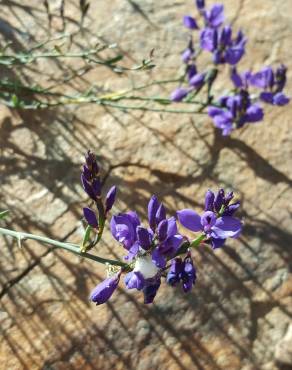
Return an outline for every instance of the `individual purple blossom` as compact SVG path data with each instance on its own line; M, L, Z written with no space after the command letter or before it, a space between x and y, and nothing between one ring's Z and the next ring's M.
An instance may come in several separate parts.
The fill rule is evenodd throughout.
M90 295L90 300L98 305L102 304L109 300L119 283L121 273L119 272L113 276L108 278L96 286Z
M116 186L112 186L108 192L106 196L105 203L105 212L108 213L111 209L114 203L116 198L116 194L117 190Z
M223 4L214 4L210 9L205 11L204 14L205 21L206 27L214 28L215 29L221 26L221 25L224 21L225 17L224 16L224 8ZM205 5L201 3L198 6L199 9L202 9L201 5Z
M185 88L180 87L176 89L171 93L170 100L172 100L174 102L180 102L189 94L190 90Z
M193 17L186 15L188 16L184 16L183 20L183 24L186 25L184 26L192 30L197 29L199 28L196 21Z
M159 287L161 282L159 270L152 261L149 255L147 256L141 256L136 259L134 270L126 274L125 279L125 284L128 289L132 289L143 290L144 296L144 303L152 303Z
M234 65L231 70L231 72L230 77L233 83L236 88L243 89L247 90L250 84L250 81L252 74L250 71L247 71L242 73L238 73L237 69Z
M288 104L290 100L283 92L283 90L286 84L286 75L287 69L283 64L274 72L271 67L264 67L261 71L256 73L251 76L250 81L251 85L264 90L260 93L260 99L266 103L279 106L283 106Z
M102 189L102 184L100 176L100 172L99 168L95 154L88 150L88 151L85 157L85 163L82 168L81 179L82 185L85 191L88 195L95 203L98 213L98 217L92 209L88 207L83 208L84 217L87 223L93 228L98 229L98 218L102 226L104 222L108 213L111 209L115 201L117 191L116 186L112 186L106 196L104 204L101 197ZM101 230L104 228L101 226Z
M83 209L83 213L84 217L89 225L93 228L97 229L98 227L98 221L95 213L92 209L88 207L84 207Z
M157 228L157 232L158 244L152 252L152 261L160 268L164 268L166 265L167 259L174 256L178 250L184 238L178 233L175 217L172 217L161 221Z
M254 123L258 122L262 120L264 115L263 109L257 104L252 104L250 97L247 91L242 90L238 94L221 98L219 103L221 107L209 106L208 110L208 114L213 120L214 124L217 128L221 129L224 136L229 135L234 128L238 128L242 126L247 123Z
M189 292L195 283L196 279L196 271L191 257L189 252L183 261L179 256L171 261L171 265L166 278L167 283L174 286L181 282L184 292Z
M197 73L189 79L189 85L195 89L199 89L204 85L206 76L206 73Z
M128 251L128 255L124 259L131 261L137 254L139 250L139 244L137 238L137 228L140 224L140 220L138 216L135 212L130 211L126 213L121 213L117 215L112 216L110 223L111 232L113 236L118 242L122 244L124 248Z
M213 53L213 60L215 64L220 64L227 63L231 65L237 64L245 53L245 49L246 39L240 30L237 35L233 40L232 35L232 30L230 26L224 26L222 29L206 28L201 31L200 42L201 48Z
M195 58L196 53L194 48L192 38L190 38L187 48L184 50L181 56L183 62L187 64L188 63L192 60L191 59Z
M200 11L204 9L205 7L205 0L195 0L196 5L197 7Z
M144 304L148 304L153 303L154 299L161 284L161 279L159 278L153 280L153 282L149 282L143 289L144 299Z
M227 238L237 238L241 232L242 224L238 218L233 217L233 214L238 207L237 203L231 212L231 205L228 204L231 201L233 194L230 194L225 197L223 189L221 189L214 198L213 205L212 202L213 195L208 191L205 198L205 212L201 215L190 209L185 209L177 212L178 219L181 224L188 229L194 232L202 231L211 243L213 248L216 248L223 245ZM220 212L223 205L223 210ZM218 210L220 206L220 210ZM213 211L209 209L213 209Z

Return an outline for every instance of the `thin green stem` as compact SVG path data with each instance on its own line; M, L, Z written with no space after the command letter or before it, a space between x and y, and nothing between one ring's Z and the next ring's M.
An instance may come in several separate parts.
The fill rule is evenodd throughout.
M62 242L58 241L45 237L27 233L22 232L18 232L4 228L0 228L0 234L10 236L16 239L21 246L21 241L28 239L38 241L42 243L51 245L55 248L63 249L71 252L82 257L89 259L102 264L108 264L116 266L119 266L123 268L128 269L128 264L124 263L120 261L104 258L85 252L86 253L80 253L80 246L76 244Z

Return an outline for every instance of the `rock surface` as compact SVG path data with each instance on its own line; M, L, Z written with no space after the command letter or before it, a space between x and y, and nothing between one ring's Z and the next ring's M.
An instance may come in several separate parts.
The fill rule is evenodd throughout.
M79 183L80 166L84 152L90 148L100 155L105 170L110 170L106 188L115 182L119 187L119 198L114 210L136 209L143 218L149 196L155 192L166 204L170 213L184 207L202 209L204 190L221 186L234 190L242 201L241 215L246 222L242 237L214 253L204 248L199 249L195 257L198 274L198 283L190 295L184 295L178 288L162 287L153 306L143 306L140 294L124 290L122 285L107 305L96 307L88 302L89 291L105 276L104 268L62 251L52 253L38 243L24 242L21 250L8 238L0 238L0 369L18 370L23 369L63 370L67 369L200 370L275 370L282 364L289 365L291 346L287 346L292 317L291 231L292 197L292 146L291 107L267 109L265 121L234 132L230 138L221 138L207 117L150 113L135 111L127 112L91 105L85 105L41 111L13 110L0 106L1 189L0 209L11 209L11 215L5 224L11 228L42 234L54 238L79 242L81 237L81 209L87 202ZM120 51L128 54L125 64L131 66L140 62L154 47L156 68L150 72L129 73L130 80L102 67L92 68L81 77L73 79L68 89L84 90L93 83L97 91L115 91L152 80L175 78L179 73L181 51L185 46L188 35L181 25L182 16L193 11L193 1L116 0L108 1L100 0L91 4L89 15L85 20L84 37L76 35L72 47L93 45L98 42L117 43ZM258 68L264 64L285 62L289 69L288 92L291 96L292 47L291 0L282 0L280 6L271 0L224 0L228 17L247 33L249 41L247 54L242 63L242 68ZM3 1L0 23L1 44L11 40L14 51L48 38L48 21L41 0ZM17 69L16 75L32 83L36 81L45 85L62 81L67 62L40 61L36 66L44 71L41 76L30 70ZM65 2L66 32L77 32L79 19L78 4L76 0ZM122 254L121 250L106 232L99 254ZM51 1L52 33L63 32L58 10L60 1ZM159 94L168 97L173 85L160 89ZM70 66L83 68L83 63L77 60Z

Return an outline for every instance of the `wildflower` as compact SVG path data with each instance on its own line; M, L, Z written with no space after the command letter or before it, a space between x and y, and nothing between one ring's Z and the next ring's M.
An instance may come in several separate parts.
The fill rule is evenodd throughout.
M124 248L128 251L128 255L124 258L130 262L137 254L139 250L139 244L137 238L137 228L140 224L140 220L138 216L135 212L130 211L126 213L122 213L113 216L110 222L111 233L116 240L123 245Z
M189 252L183 261L179 256L171 261L171 266L168 272L166 280L168 284L174 286L181 282L182 282L182 287L185 293L186 292L190 291L192 287L196 280L196 271L190 254Z
M283 90L286 84L286 75L287 69L283 64L274 72L271 67L264 67L261 71L256 73L251 76L250 81L251 85L263 89L260 95L260 99L266 103L274 105L283 106L288 104L290 100L283 92Z
M121 272L117 272L114 276L108 278L96 286L94 290L92 292L90 296L90 300L98 305L102 304L109 300L119 283Z
M215 4L209 9L211 10L206 10L204 13L205 22L206 26L212 28L216 29L217 28L223 23L225 18L224 15L224 8L223 4ZM203 4L201 3L203 2L199 2L198 8L201 9Z
M239 31L235 39L232 39L232 30L230 26L226 26L221 29L211 28L207 27L201 31L200 42L201 48L213 53L213 60L215 64L220 64L227 63L231 65L237 64L245 53L245 49L246 39L241 31Z
M217 128L221 129L224 136L229 135L234 128L238 128L242 126L247 123L253 123L261 121L263 119L264 115L263 109L257 104L252 104L250 97L247 91L243 91L233 96L229 96L221 98L219 104L221 107L208 106L208 112L209 116L213 119L214 124Z
M181 57L183 62L187 64L187 63L191 61L191 59L195 58L196 52L195 54L195 50L193 46L193 42L191 38L188 44L188 47L184 50Z
M178 88L174 90L171 95L170 98L173 102L179 102L183 100L188 94L190 91L190 89L182 88Z
M105 199L105 204L103 204L101 197L102 188L102 184L100 176L100 172L96 157L91 151L88 151L85 157L85 163L82 168L81 179L82 184L83 188L90 198L94 201L99 214L99 218L103 223L108 213L112 208L115 201L117 191L116 186L112 186L108 192ZM98 219L94 211L88 207L84 207L83 210L83 214L86 221L92 228L98 229Z
M239 205L233 204L233 209L229 203L233 196L225 197L223 189L221 189L214 198L213 202L211 201L213 197L212 193L208 192L207 191L205 199L206 207L205 212L201 215L190 209L185 209L177 212L178 219L181 224L188 229L194 232L202 231L211 243L213 248L216 248L223 245L227 238L237 238L241 232L242 226L241 221L233 216L234 211L235 212Z
M183 21L183 22L185 26L186 27L193 30L199 28L196 21L193 17L189 16L184 16Z

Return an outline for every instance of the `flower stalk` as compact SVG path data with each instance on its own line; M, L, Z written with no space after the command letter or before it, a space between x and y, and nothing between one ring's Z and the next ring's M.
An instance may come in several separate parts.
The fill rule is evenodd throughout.
M59 241L45 237L28 233L21 232L17 232L9 229L4 228L0 228L0 234L2 235L9 236L17 240L19 245L21 245L21 242L25 240L34 240L44 244L47 244L53 246L53 249L63 249L71 252L84 258L92 260L99 263L107 265L107 264L120 267L127 270L129 265L121 261L110 259L104 258L85 252L81 252L79 244L68 243Z

